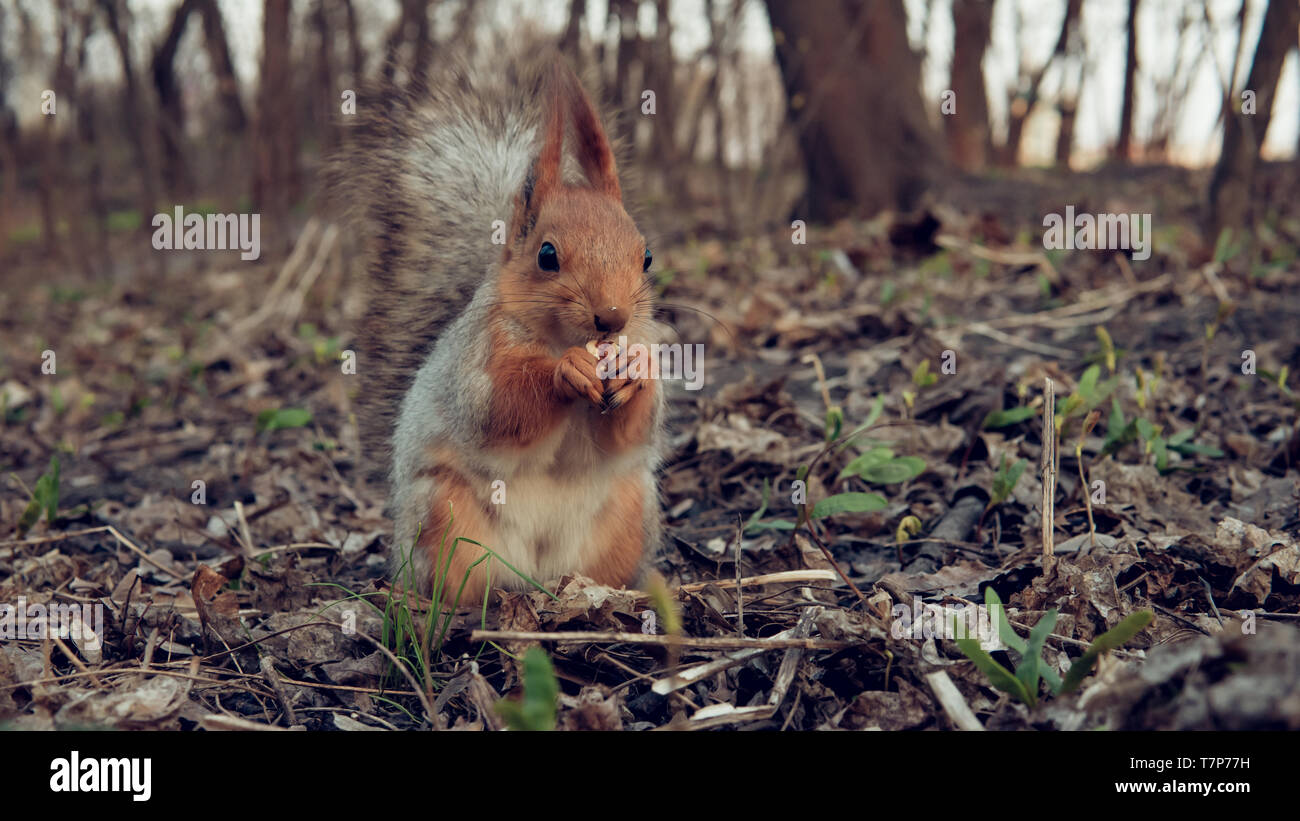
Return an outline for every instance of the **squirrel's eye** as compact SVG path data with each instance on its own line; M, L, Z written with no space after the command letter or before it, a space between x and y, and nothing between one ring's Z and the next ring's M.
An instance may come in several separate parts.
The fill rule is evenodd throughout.
M648 271L652 263L653 259L652 255L648 247L645 251L643 269L643 271Z
M544 242L541 247L538 254L538 265L541 270L551 272L555 272L559 270L559 263L557 251L553 245L549 242Z

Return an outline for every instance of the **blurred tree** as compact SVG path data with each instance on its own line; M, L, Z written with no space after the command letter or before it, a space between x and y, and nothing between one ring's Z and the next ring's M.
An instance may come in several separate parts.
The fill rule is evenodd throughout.
M986 86L982 63L990 39L993 5L993 0L953 0L954 48L950 73L950 89L954 94L955 111L943 117L949 157L956 166L969 171L979 170L986 164L990 147L990 135Z
M1288 51L1297 45L1297 32L1300 27L1300 4L1295 0L1269 0L1250 72L1241 93L1253 95L1253 105L1247 106L1241 95L1234 95L1225 113L1222 149L1209 186L1209 226L1213 234L1211 241L1225 228L1245 226L1250 209L1249 194L1262 143L1268 130L1278 79Z
M297 199L300 180L297 163L298 158L295 119L290 114L293 86L290 58L290 0L265 0L263 22L263 48L254 140L254 175L252 183L254 208L263 215L262 224L268 235L278 237L281 245L287 246L290 235L286 222L290 207ZM273 247L273 242L263 242L263 247Z
M177 51L191 13L197 5L197 0L183 0L176 9L166 34L154 52L151 66L153 79L159 102L159 136L162 149L162 177L174 192L189 194L193 188L183 153L184 115L180 91L174 68Z
M107 21L108 29L116 46L124 79L127 122L136 137L131 141L137 160L137 173L141 182L140 195L140 208L141 212L140 231L146 234L152 232L151 219L158 206L158 176L153 139L152 114L141 92L129 35L131 17L125 0L100 0Z
M1127 43L1123 93L1119 134L1113 153L1113 159L1122 164L1129 163L1131 156L1133 129L1133 116L1137 61L1137 27L1136 23L1139 5L1139 0L1129 0L1127 22Z
M17 201L18 185L17 173L19 134L17 117L9 102L10 87L14 77L11 61L5 49L5 39L3 35L9 22L6 4L0 4L0 258L4 257L13 219L13 208Z
M413 78L425 76L432 60L432 41L429 28L429 0L402 0L400 18L390 31L386 42L383 72L386 79L392 80L401 62L400 52L407 43L411 44L412 57L409 67L408 83Z
M936 173L941 159L920 95L920 61L909 45L902 0L835 0L817 4L815 14L802 5L781 0L765 0L792 118L808 175L807 210L799 216L827 222L851 213L870 214L885 209L908 209L914 207Z
M580 43L581 23L586 14L587 6L586 0L572 0L564 33L561 39L561 51L569 56L576 66L580 66Z
M1060 32L1053 50L1047 61L1035 71L1027 72L1023 65L1015 87L1011 91L1008 109L1008 134L999 156L1001 164L1011 166L1019 161L1024 125L1039 100L1042 81L1048 70L1061 58L1067 54L1070 42L1078 25L1083 0L1068 0ZM1017 20L1017 33L1022 28Z

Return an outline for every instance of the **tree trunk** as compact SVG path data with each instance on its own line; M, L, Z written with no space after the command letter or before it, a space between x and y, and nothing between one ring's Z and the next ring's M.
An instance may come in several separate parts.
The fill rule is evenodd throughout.
M155 51L151 63L152 77L159 101L159 115L158 131L162 154L162 177L174 191L187 193L192 189L183 156L184 111L174 69L176 54L190 16L196 5L195 0L183 0L176 10L166 35Z
M215 0L197 0L196 8L203 21L205 49L217 81L217 91L225 118L226 129L232 134L241 133L247 126L247 117L239 93L239 85L234 72L231 54L220 10Z
M955 111L944 115L943 120L949 156L956 166L968 171L977 171L986 166L990 144L988 104L982 61L989 42L991 31L993 0L954 0L952 12L955 31L950 83Z
M561 51L572 59L576 65L580 63L580 43L581 25L586 13L586 0L572 0L564 34L561 40Z
M287 219L290 207L295 200L297 180L294 123L294 117L284 115L292 96L292 80L290 62L290 0L266 0L264 11L264 40L256 123L255 174L253 182L253 199L256 209L261 213L264 236L275 236L280 247L288 247L290 232ZM264 249L272 244L263 242Z
M105 12L110 32L117 48L125 85L127 116L137 130L137 139L131 141L137 158L138 175L141 181L140 199L141 217L141 232L147 234L152 232L151 219L158 205L158 189L157 176L149 117L141 95L129 39L129 20L124 0L101 0L101 5Z
M908 44L903 0L837 0L818 4L816 13L785 0L766 0L779 63L808 178L806 209L798 216L826 222L852 214L868 215L884 209L911 209L930 182L940 160L935 137L926 118L919 89L920 63Z
M354 90L361 82L364 75L364 57L359 32L357 16L352 0L341 0L346 14L346 26L349 49L351 81Z
M1030 78L1026 94L1022 97L1018 95L1013 98L1009 107L1007 140L1003 148L1001 160L1004 165L1015 165L1019 160L1024 125L1038 101L1042 81L1047 71L1055 61L1066 53L1070 39L1077 26L1080 15L1082 0L1067 0L1067 5L1058 39L1050 57Z
M1221 155L1214 171L1209 189L1209 225L1213 233L1210 242L1225 228L1236 228L1246 224L1249 210L1249 194L1262 143L1268 128L1278 79L1287 53L1297 40L1297 28L1300 24L1300 5L1294 0L1269 0L1253 62L1245 87L1255 94L1254 114L1243 113L1243 101L1238 96L1226 113Z
M1128 164L1131 160L1134 100L1137 62L1137 19L1139 0L1129 0L1127 28L1127 45L1122 106L1119 135L1114 150L1114 159L1121 164Z

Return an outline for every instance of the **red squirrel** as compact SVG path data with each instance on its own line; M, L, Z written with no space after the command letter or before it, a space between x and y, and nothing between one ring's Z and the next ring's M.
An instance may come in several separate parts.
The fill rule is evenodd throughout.
M430 593L440 573L452 598L469 572L461 604L480 602L488 589L488 561L471 568L487 547L515 570L491 560L491 586L519 590L530 586L518 573L542 583L576 572L613 587L635 583L660 539L662 524L656 476L662 453L663 392L657 378L627 378L627 371L599 370L594 344L614 340L647 345L662 338L648 278L652 252L625 207L611 142L578 78L559 57L544 61L507 60L491 69L455 65L411 91L390 90L358 131L354 146L334 170L347 176L370 238L367 305L357 340L357 374L372 377L359 394L358 415L366 448L389 447L389 508L395 521L390 563L394 583Z

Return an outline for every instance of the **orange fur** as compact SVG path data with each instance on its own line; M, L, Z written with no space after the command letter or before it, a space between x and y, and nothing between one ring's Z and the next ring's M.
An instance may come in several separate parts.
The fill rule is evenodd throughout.
M430 508L417 546L426 552L434 577L443 572L444 601L454 600L469 567L486 553L476 545L456 539L465 538L489 546L495 542L494 531L488 514L462 476L451 468L442 467L436 471L439 486L430 503ZM460 602L463 606L481 602L486 591L486 562L472 569ZM449 565L446 552L451 552Z
M488 431L489 441L512 447L525 447L551 430L557 422L564 403L556 394L553 384L554 361L532 346L511 345L502 331L496 330L491 335L493 348L488 365L489 375L493 386Z
M620 480L615 486L598 520L592 548L580 572L600 583L616 587L628 584L635 578L644 549L643 504L644 489L635 475Z

